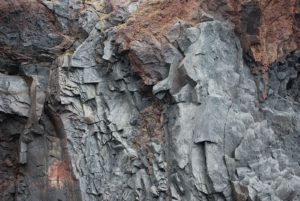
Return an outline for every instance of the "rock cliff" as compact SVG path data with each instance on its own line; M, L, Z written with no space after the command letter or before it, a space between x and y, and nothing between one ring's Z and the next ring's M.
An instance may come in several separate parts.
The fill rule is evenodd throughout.
M2 0L0 4L0 145L0 200L35 201L98 201L133 200L174 201L296 201L300 200L300 72L299 27L300 1L241 0L24 0Z

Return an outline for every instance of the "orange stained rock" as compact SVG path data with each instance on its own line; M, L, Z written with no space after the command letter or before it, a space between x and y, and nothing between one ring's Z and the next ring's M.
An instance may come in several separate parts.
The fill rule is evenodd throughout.
M70 166L66 163L62 161L56 160L58 161L53 162L51 165L48 169L48 177L50 186L54 188L58 188L62 189L63 188L67 185L71 185L72 186L74 185L74 181L72 176L71 174L71 170Z
M271 63L283 57L292 51L299 49L299 42L300 0L220 0L204 0L201 6L205 10L213 14L218 15L232 22L235 26L235 32L239 35L244 51L248 53L256 61L260 71L265 72Z
M127 23L127 27L123 29L119 32L118 38L120 41L130 43L131 40L143 40L144 34L151 34L157 37L161 36L168 31L174 22L180 19L191 23L195 23L200 16L200 0L190 0L186 1L178 0L148 0L141 4L136 12L128 19ZM126 46L130 44L122 44Z
M193 24L199 22L202 11L207 12L217 17L219 17L231 22L234 26L237 34L240 38L244 52L249 54L256 62L259 70L265 72L270 64L300 47L299 43L300 7L300 0L207 0L146 0L141 4L136 12L129 19L126 24L126 28L120 30L117 39L123 50L130 50L130 43L136 40L141 41L145 41L146 35L152 35L159 40L161 36L166 33L176 20L183 20ZM135 64L138 59L135 54L130 56L135 59Z
M148 52L146 56L153 57L159 57L161 45L160 46L161 40L170 29L174 23L176 21L181 19L190 23L196 23L201 15L200 6L201 1L199 0L159 0L147 0L140 4L136 12L127 20L125 28L122 29L118 32L116 40L119 45L120 43L120 51L129 50L129 57L133 71L138 73L141 77L146 85L151 85L158 82L161 79L158 72L161 67L162 61L160 59L155 63L148 64L143 61L138 52L137 45L137 41L141 42L142 45L153 50L152 52ZM152 53L156 55L148 55Z

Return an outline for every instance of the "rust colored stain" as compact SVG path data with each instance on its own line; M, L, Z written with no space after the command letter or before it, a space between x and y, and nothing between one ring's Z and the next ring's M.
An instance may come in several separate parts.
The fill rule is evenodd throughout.
M243 0L204 0L201 6L205 11L210 12L215 15L218 15L231 22L235 25L235 32L239 35L243 49L247 53L254 59L257 64L257 69L263 73L267 70L270 64L283 57L289 53L300 48L299 42L300 37L299 32L299 26L300 0L286 0L282 1L276 0L253 0L249 1Z
M161 41L164 36L170 29L175 21L180 20L186 21L192 24L196 23L201 15L200 5L201 1L197 0L148 0L141 3L137 11L127 20L125 28L121 29L117 35L116 42L121 45L120 51L129 51L129 57L133 71L138 73L146 85L152 85L161 80L158 69L163 65L163 61L159 58L154 58L158 60L153 63L145 63L141 57L142 55L136 46L137 42L141 42L143 46L152 50L152 52L148 52L149 57L159 57L161 50Z
M74 182L73 178L71 174L71 170L70 166L66 163L62 161L56 160L58 161L53 162L49 168L48 169L48 177L50 186L54 188L61 189L68 185L74 186Z
M176 20L183 20L192 24L200 22L203 11L212 15L230 22L233 26L240 39L244 52L248 54L253 58L257 65L256 71L263 73L267 70L270 64L283 57L292 51L299 50L300 46L300 0L286 0L284 1L274 0L180 0L146 0L140 5L138 9L126 22L126 27L120 30L117 36L117 43L120 44L120 51L129 51L129 57L135 72L139 73L145 83L150 81L155 84L160 78L154 73L161 65L149 65L141 62L141 58L133 50L132 44L137 41L152 45L147 39L154 38L160 42L162 38L170 29Z
M137 150L141 150L139 149L144 148L147 150L147 158L149 162L148 167L149 172L151 175L152 171L151 161L154 157L154 155L153 150L151 146L151 141L152 139L156 139L159 144L163 145L164 141L163 120L162 108L161 104L158 99L157 100L154 96L153 99L152 105L145 108L141 111L142 121L142 122L135 135L133 139L132 138L132 142Z
M130 17L126 23L127 27L121 30L118 38L121 42L125 43L123 47L128 48L129 44L132 40L143 40L145 34L151 34L158 38L167 32L174 22L180 19L192 23L196 23L201 13L200 7L201 1L197 0L181 1L183 0L148 0L141 4L136 12Z

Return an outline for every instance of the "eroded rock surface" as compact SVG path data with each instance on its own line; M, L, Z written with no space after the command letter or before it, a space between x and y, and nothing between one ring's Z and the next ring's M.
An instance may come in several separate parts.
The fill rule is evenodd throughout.
M100 201L126 200L231 201L273 201L300 200L300 115L300 82L299 69L300 63L298 26L299 4L298 0L280 1L260 1L132 0L119 1L113 0L82 1L78 0L34 1L25 0L19 1L9 0L0 4L0 112L1 160L0 164L1 200L49 200L65 201L69 200ZM252 69L261 69L262 74Z
M204 9L213 13L217 13L224 18L229 20L235 24L235 30L240 37L241 43L246 54L247 52L257 63L261 69L260 70L265 71L271 63L275 62L278 58L282 58L292 51L299 49L299 24L300 0L272 1L267 0L259 1L254 0L248 1L235 1L231 0L219 1L208 1L204 0L202 4Z

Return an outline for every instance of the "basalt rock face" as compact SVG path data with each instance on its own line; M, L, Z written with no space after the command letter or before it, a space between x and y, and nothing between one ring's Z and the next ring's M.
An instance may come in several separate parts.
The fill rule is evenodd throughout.
M300 200L300 70L299 35L299 2L295 0L286 1L284 5L279 1L238 1L154 0L92 0L18 1L11 0L0 3L0 149L1 153L0 172L0 200L55 200L65 201L132 200L231 201L261 201Z
M282 58L290 52L299 49L299 28L300 0L274 1L265 0L259 1L254 0L248 1L239 0L237 1L231 0L219 1L217 0L209 1L203 0L202 7L209 12L216 13L226 19L229 19L235 26L236 33L240 36L241 43L245 53L249 54L255 61L262 72L266 71L269 66L279 58Z

